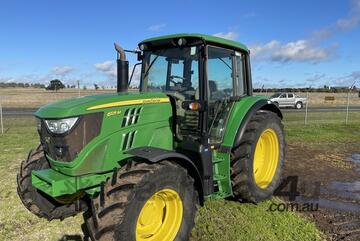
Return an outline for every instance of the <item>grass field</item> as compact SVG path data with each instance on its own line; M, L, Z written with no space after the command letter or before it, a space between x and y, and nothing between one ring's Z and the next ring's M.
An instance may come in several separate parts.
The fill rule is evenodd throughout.
M341 125L346 123L346 113L344 112L339 112L335 111L333 112L308 112L307 119L307 123L312 124L339 124ZM284 118L287 124L296 125L304 125L305 121L305 112L283 112ZM349 112L348 119L348 124L355 124L360 122L360 112Z
M0 240L58 240L66 236L74 238L69 240L79 240L81 236L80 226L82 219L81 215L62 221L54 221L48 222L33 215L26 210L21 203L16 193L16 175L21 161L26 157L28 150L38 145L38 138L36 133L35 122L32 118L26 118L18 119L8 118L4 120L7 128L6 134L0 136L0 148L1 152L0 161ZM225 240L229 241L246 240L304 240L323 240L323 235L316 228L314 224L301 215L293 212L267 212L271 201L264 202L258 205L246 204L228 200L209 200L199 211L196 221L196 225L192 233L191 241L210 241ZM298 134L304 137L311 138L308 132L302 133L298 125L291 125L290 129L292 133L289 137L289 141L298 142ZM329 132L338 130L334 127L329 128ZM352 133L351 129L344 132Z
M28 88L0 88L0 101L4 108L22 107L29 108L34 108L39 107L43 105L64 99L74 98L79 96L79 91L76 89L64 89L57 92L49 91L44 89ZM316 106L343 106L347 104L347 93L309 93L309 106L315 107ZM81 96L98 94L107 93L113 93L116 91L114 89L102 90L82 90L81 88L80 93ZM360 106L360 98L358 97L358 93L355 92L350 95L350 105L356 106ZM324 100L325 96L335 96L335 101L331 102L325 102ZM254 93L257 95L264 95L269 96L273 93ZM307 93L298 93L300 96L305 97Z

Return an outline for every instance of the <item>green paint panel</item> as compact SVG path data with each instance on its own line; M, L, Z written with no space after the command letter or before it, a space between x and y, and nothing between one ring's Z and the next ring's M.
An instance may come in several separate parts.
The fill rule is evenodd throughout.
M114 102L134 100L142 99L161 98L168 98L164 93L157 93L153 92L145 93L129 92L127 93L114 93L97 95L89 96L85 96L61 101L49 104L42 107L35 113L35 116L42 118L61 118L73 116L77 116L85 114L108 110L109 108L100 109L94 110L86 110L89 108L97 105L106 104Z
M232 147L235 139L236 134L239 128L241 123L245 116L253 105L257 103L259 101L265 99L266 101L266 97L260 96L248 96L243 98L239 101L235 103L230 113L225 132L223 141L223 145L228 147Z
M43 169L45 170L32 171L32 185L38 189L49 195L53 197L57 197L63 195L76 193L77 191L92 187L104 181L108 178L112 176L112 172L105 174L97 174L82 176L73 177L65 175L56 171L52 169Z
M167 96L162 93L116 93L85 97L62 101L42 107L37 111L35 115L40 118L46 119L53 118L63 118L97 112L104 112L100 134L89 142L77 155L75 159L70 162L65 162L54 160L51 157L47 156L50 163L51 169L38 171L34 171L32 177L33 185L51 196L57 196L67 194L71 194L83 189L92 188L87 190L90 194L94 194L97 189L93 186L98 186L109 174L95 174L98 173L110 173L115 168L119 168L124 165L131 156L125 153L128 149L144 146L150 146L157 147L169 150L173 150L173 138L171 128L172 108ZM112 106L105 108L99 108L92 110L87 110L92 107L112 103L124 103L125 101L126 105ZM150 100L143 103L138 102L141 100ZM152 100L161 99L160 103Z
M209 197L211 198L218 199L225 198L231 196L232 196L232 191L230 175L230 154L228 153L224 153L218 152L215 150L214 152L213 150L214 179L214 183L216 183L218 187L218 191L214 193Z
M246 51L249 51L247 47L243 44L230 40L214 36L202 34L192 33L179 33L181 34L166 35L147 39L142 41L140 44L154 41L170 39L174 38L178 38L185 37L183 38L190 37L199 38L204 40L205 42L210 43L214 43L226 46L232 48L238 49Z

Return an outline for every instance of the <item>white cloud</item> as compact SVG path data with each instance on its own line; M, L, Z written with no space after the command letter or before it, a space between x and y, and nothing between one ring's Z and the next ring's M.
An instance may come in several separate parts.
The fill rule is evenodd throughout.
M264 57L270 52L279 47L280 43L280 42L276 40L273 40L269 42L264 44L260 44L254 45L250 47L251 51L251 53L252 57L260 59Z
M299 40L282 44L281 41L273 40L267 43L255 45L250 47L253 58L257 60L268 60L278 62L287 62L291 61L302 62L309 62L316 63L322 61L331 59L334 54L335 50L338 46L332 46L324 48L314 46L310 41L306 40Z
M347 18L343 18L338 20L336 26L341 30L346 30L351 29L355 27L359 24L360 20L360 0L352 0L352 5L350 13L348 17Z
M335 85L342 86L349 86L349 87L354 84L355 86L359 87L360 85L360 71L355 71L345 76L340 77L335 79L334 81Z
M326 74L316 74L306 79L306 81L312 83L316 84L316 82L318 82L326 77Z
M117 73L116 70L116 66L114 61L109 60L107 61L103 61L105 62L95 64L95 68L100 71L104 73L111 79L115 78Z
M291 42L287 43L274 51L272 55L272 60L285 62L289 61L312 62L317 62L330 59L332 57L334 48L333 47L325 48L317 47L313 46L309 41L305 40L297 40L299 41Z
M63 76L69 74L75 70L75 68L70 66L58 66L54 67L51 71L51 74L55 75L59 75Z
M258 16L258 14L254 12L249 12L247 13L246 13L242 15L244 19L245 18L253 18Z
M238 38L238 34L236 32L230 31L228 32L221 32L213 34L213 36L219 37L231 40L236 40Z
M117 75L116 63L113 61L109 60L101 63L95 64L95 68L100 71L107 75L110 81L115 79ZM138 86L140 81L141 71L141 65L138 65L135 69L131 84L131 86ZM130 65L132 66L129 66L129 79L130 79L133 69L134 65Z
M157 24L150 26L149 26L147 30L150 31L155 32L159 32L163 30L166 26L167 25L163 23L161 24Z

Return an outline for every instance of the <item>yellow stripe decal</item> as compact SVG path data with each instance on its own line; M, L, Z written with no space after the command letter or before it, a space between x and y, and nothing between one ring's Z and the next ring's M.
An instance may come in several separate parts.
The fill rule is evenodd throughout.
M147 99L143 99L131 100L114 102L105 104L97 105L87 108L87 110L93 110L105 108L115 107L132 105L147 104L161 103L165 103L169 102L169 98L149 98Z

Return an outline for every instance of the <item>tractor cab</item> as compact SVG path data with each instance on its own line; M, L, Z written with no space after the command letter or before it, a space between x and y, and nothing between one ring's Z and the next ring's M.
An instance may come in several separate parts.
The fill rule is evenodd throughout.
M173 130L178 141L193 141L198 142L202 140L216 146L222 142L227 119L231 108L231 102L247 95L251 95L251 77L249 67L248 49L239 43L222 39L220 44L217 37L202 35L183 35L172 35L146 40L140 43L139 47L143 52L140 92L164 92L169 96L174 107Z

